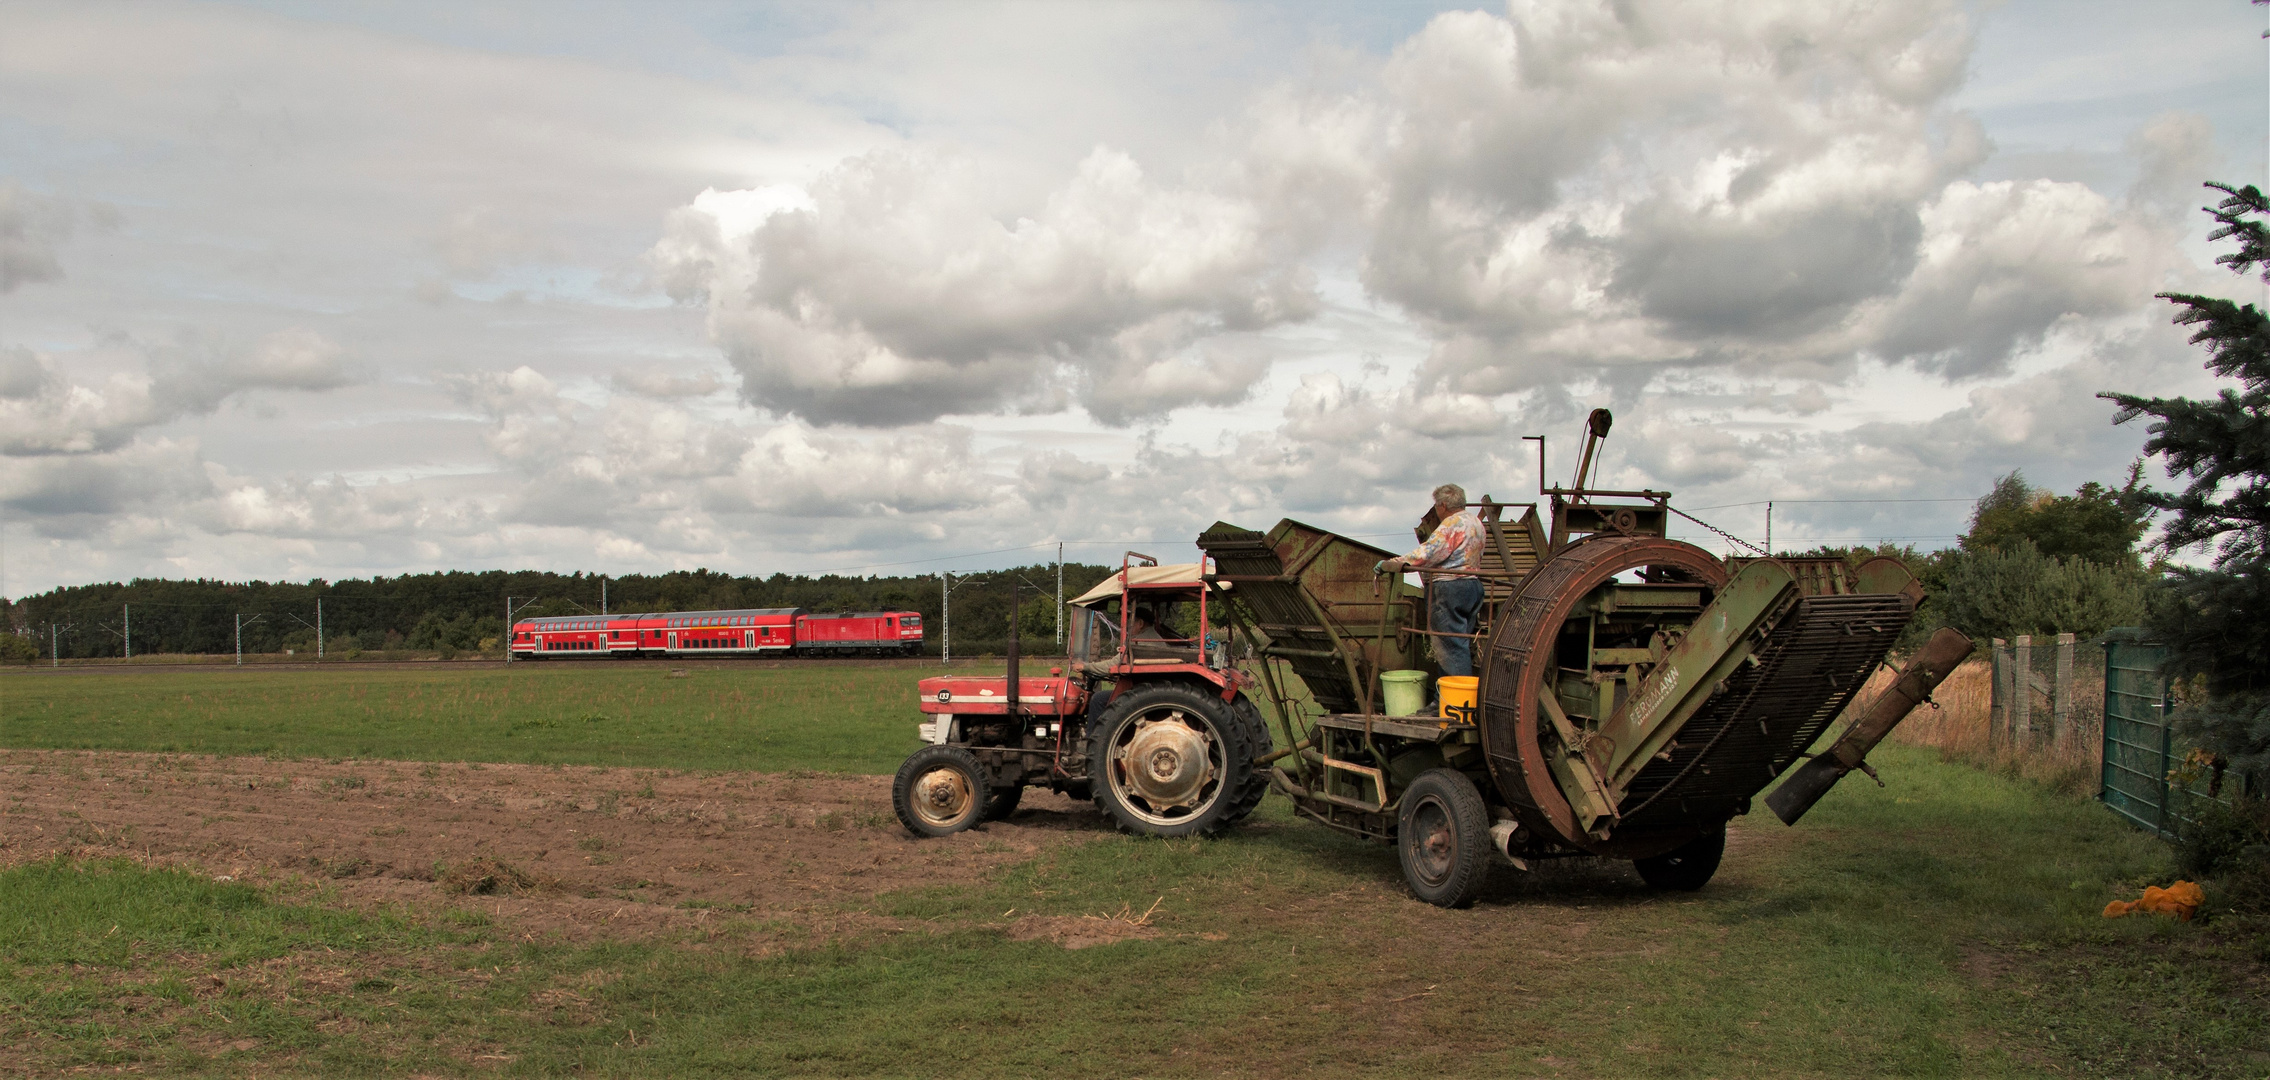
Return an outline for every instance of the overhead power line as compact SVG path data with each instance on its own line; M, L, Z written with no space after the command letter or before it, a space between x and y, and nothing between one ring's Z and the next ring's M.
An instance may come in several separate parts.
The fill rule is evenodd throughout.
M1976 503L1980 497L1962 498L1883 498L1861 499L1782 499L1762 500L1688 508L1697 511L1778 504L1864 504L1887 503Z

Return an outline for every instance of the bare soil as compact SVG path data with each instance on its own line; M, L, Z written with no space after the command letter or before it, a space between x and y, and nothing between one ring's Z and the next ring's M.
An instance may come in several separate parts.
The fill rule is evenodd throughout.
M889 807L890 778L810 773L699 774L658 770L494 764L281 760L106 752L6 750L0 758L0 867L57 855L126 856L238 880L314 879L336 886L347 903L476 908L519 935L583 940L712 927L720 917L773 921L798 936L834 937L899 929L897 921L860 908L879 894L910 887L969 883L1054 845L1085 842L1109 831L1094 805L1031 789L1013 818L941 840L916 840L899 826Z

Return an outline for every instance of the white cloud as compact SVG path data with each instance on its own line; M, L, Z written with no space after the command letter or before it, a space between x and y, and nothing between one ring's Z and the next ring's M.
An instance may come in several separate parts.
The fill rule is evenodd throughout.
M753 404L818 422L886 425L925 421L949 414L1006 410L1053 411L1073 399L1106 423L1125 423L1189 404L1234 401L1245 395L1265 364L1212 362L1192 351L1209 334L1267 328L1312 314L1317 301L1305 270L1273 259L1259 207L1199 188L1159 186L1125 155L1101 148L1081 161L1071 178L1037 207L1002 206L982 164L941 150L880 150L844 162L811 185L809 210L765 199L766 216L737 241L717 210L695 206L671 218L669 235L652 253L662 276L681 296L707 298L713 335L743 378L743 394Z
M1952 183L1924 209L1920 257L1905 286L1888 303L1880 325L1863 347L1960 378L2004 371L2018 350L2038 344L2062 319L2127 315L2137 310L2175 264L2172 233L2127 213L2105 197L2075 183L1997 181L1988 184Z
M257 389L323 391L349 384L340 348L317 333L294 329L278 331L244 348L192 337L158 348L128 343L131 352L148 357L142 371L115 373L97 385L66 380L50 358L17 346L0 352L0 455L81 454L114 451L142 431L190 414L210 413L230 398Z
M1356 37L1272 9L827 11L767 29L761 56L690 8L642 19L569 12L540 49L507 18L443 19L415 9L324 9L304 18L213 6L17 7L0 47L0 444L13 576L1 588L137 573L325 574L486 565L775 568L918 560L1063 536L1171 550L1216 516L1259 526L1286 512L1401 542L1427 488L1449 479L1506 497L1535 483L1531 432L1552 435L1557 478L1585 408L1618 410L1606 473L1619 484L1674 486L1689 505L1783 497L1963 495L2012 466L2053 485L2117 475L2141 433L2107 426L2095 389L2204 387L2150 292L2226 286L2203 262L2197 182L2246 137L2189 74L2113 111L2057 99L2115 164L2084 175L1995 149L2005 134L1958 109L1981 21L2041 22L2025 5L1521 1L1492 12L1376 13ZM1819 507L1784 511L1820 533L1945 529L1899 522L1931 510ZM131 230L96 229L103 200L133 207Z

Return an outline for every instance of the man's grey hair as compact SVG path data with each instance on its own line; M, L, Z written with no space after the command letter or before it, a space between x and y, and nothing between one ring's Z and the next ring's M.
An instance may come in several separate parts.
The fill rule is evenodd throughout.
M1433 490L1433 498L1435 505L1447 514L1463 509L1467 499L1463 488L1456 484L1444 484Z

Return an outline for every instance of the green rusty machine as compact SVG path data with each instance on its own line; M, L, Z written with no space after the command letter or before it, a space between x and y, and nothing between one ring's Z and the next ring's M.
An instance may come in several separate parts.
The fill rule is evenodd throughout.
M1923 591L1899 560L1724 558L1668 536L1670 493L1589 488L1589 467L1611 418L1595 411L1574 485L1545 489L1548 506L1472 503L1487 532L1482 566L1467 571L1485 582L1483 625L1474 636L1478 705L1421 715L1385 715L1380 705L1382 672L1430 669L1424 588L1373 570L1393 553L1287 519L1266 534L1217 523L1197 540L1212 562L1209 579L1229 586L1227 610L1278 723L1277 749L1261 760L1299 815L1351 834L1396 845L1412 892L1433 903L1461 907L1477 898L1492 862L1584 855L1629 859L1653 886L1698 889L1718 868L1728 821L1793 765L1805 763L1769 804L1791 824L1845 772L1867 768L1864 755L1969 653L1969 640L1942 630L1886 688L1854 710L1862 718L1827 754L1807 754L1869 681L1913 616Z

